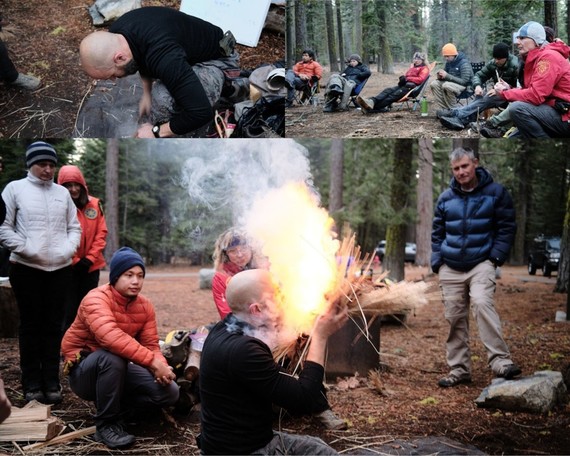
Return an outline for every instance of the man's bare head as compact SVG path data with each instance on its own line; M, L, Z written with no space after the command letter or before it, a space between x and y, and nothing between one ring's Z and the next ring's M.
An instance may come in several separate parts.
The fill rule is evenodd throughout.
M266 300L274 298L275 287L270 274L267 270L259 269L253 269L240 272L231 278L226 289L226 299L233 312L237 314L248 314L250 305L256 303L264 306Z
M97 31L90 34L81 41L80 48L80 59L83 70L90 76L95 79L113 79L122 77L130 73L124 69L132 61L133 57L127 42L125 38L121 35L104 31Z

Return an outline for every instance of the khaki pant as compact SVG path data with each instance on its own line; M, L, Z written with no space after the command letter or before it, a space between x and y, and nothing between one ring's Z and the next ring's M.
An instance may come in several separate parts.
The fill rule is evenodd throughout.
M469 310L470 306L478 328L480 338L487 352L488 365L497 376L503 367L512 363L508 348L503 338L500 319L494 306L495 278L495 266L488 260L465 272L457 271L444 264L439 271L439 278L445 311L445 317L451 326L446 344L447 362L451 369L450 373L460 377L471 376L471 354L469 346Z
M436 106L439 109L451 109L457 106L457 96L464 91L467 87L453 82L440 80L434 80L430 85L433 94L435 98Z

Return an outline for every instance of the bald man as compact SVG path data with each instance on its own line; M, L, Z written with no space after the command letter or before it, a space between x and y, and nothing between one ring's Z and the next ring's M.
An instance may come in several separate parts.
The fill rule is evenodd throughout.
M199 441L202 454L338 454L319 438L272 431L273 403L295 414L310 414L328 409L329 405L322 389L326 343L329 336L338 330L347 320L347 312L334 305L326 312L316 319L307 356L298 378L283 372L274 360L271 351L281 326L281 312L275 300L276 287L269 272L261 269L253 269L238 273L229 281L226 291L226 298L232 312L210 331L203 348L200 368L201 424L202 430Z
M140 126L136 136L147 138L183 135L201 127L213 119L214 112L206 91L192 66L198 63L232 56L234 42L225 35L221 28L200 19L167 7L143 7L126 13L110 26L109 31L98 31L90 34L80 43L80 58L82 67L87 74L96 79L110 79L121 78L139 72L143 82L143 94L139 108L141 115L150 115L152 80L159 79L173 98L176 108L168 121L154 124L146 123ZM224 74L217 68L212 68L217 79L221 78L217 95L219 99Z

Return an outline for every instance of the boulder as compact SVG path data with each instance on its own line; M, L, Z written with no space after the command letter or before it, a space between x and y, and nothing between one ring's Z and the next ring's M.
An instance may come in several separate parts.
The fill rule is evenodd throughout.
M96 0L94 4L89 9L89 13L93 20L93 24L96 26L102 26L118 18L127 12L141 7L141 0Z
M494 379L490 385L484 389L475 402L480 407L495 408L512 411L543 413L547 412L557 405L568 401L567 390L561 372L553 371L540 371L531 376L513 380Z
M207 269L203 268L205 269L200 269L199 274L199 288L202 289L211 289L212 287L212 280L215 273L215 269Z

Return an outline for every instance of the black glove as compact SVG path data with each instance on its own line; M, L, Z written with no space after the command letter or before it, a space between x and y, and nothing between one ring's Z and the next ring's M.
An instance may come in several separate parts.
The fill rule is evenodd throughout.
M405 86L406 82L406 80L405 75L404 77L403 75L399 77L399 79L398 86L401 87Z
M85 257L82 257L75 265L75 270L81 273L87 273L92 265L94 263Z
M554 106L554 108L558 113L563 114L568 113L570 109L570 102L568 102L561 100L556 100Z

